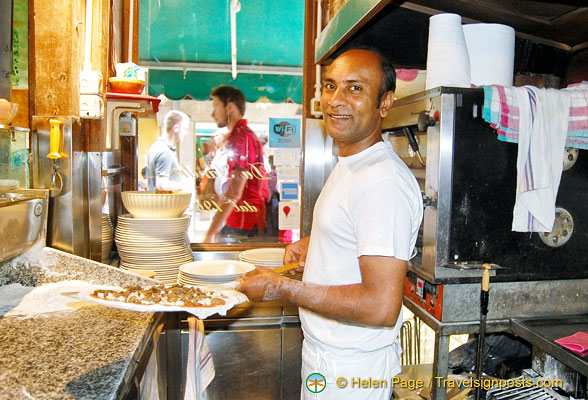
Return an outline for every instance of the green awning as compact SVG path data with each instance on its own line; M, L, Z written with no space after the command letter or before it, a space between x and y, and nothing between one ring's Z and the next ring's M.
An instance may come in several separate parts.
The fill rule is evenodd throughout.
M237 28L237 78L233 80L230 72L231 64L230 0L140 0L140 39L139 52L140 64L149 67L149 94L156 96L162 93L175 100L187 96L200 100L209 99L210 88L222 84L233 85L243 90L248 101L256 101L263 96L273 102L282 102L289 99L298 103L302 102L302 82L304 15L304 0L240 0L241 11L236 14Z
M210 89L219 85L228 85L240 88L248 101L255 102L261 98L265 98L274 103L290 100L297 103L302 103L302 76L273 75L267 74L261 75L240 73L234 81L230 73L214 72L188 72L184 75L182 71L158 70L154 69L149 71L149 94L155 96L163 94L172 99L179 99L188 96L196 100L206 100L210 98Z

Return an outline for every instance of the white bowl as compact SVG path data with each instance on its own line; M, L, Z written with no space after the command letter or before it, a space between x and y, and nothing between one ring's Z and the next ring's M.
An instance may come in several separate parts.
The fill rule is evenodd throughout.
M123 205L134 218L143 219L152 219L179 218L188 207L191 200L191 193L181 192L166 193L164 194L151 191L126 191L121 193Z

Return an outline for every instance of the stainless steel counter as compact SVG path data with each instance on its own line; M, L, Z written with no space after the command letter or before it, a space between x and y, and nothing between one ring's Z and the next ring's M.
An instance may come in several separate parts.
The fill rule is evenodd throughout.
M250 302L239 305L228 311L227 316L214 316L204 321L206 336L211 351L216 373L215 377L203 394L203 399L210 400L241 399L239 400L279 399L288 400L300 397L301 379L301 355L302 333L296 307L280 301L254 303ZM164 360L160 360L160 369L165 372L167 383L167 399L180 398L186 378L186 367L188 355L189 337L185 313L166 313L164 332L160 341L160 351L166 355Z
M581 331L588 332L588 314L572 316L543 318L519 318L512 319L510 328L513 333L521 337L551 356L581 374L588 377L588 354L582 356L567 349L555 342L556 339L568 336Z

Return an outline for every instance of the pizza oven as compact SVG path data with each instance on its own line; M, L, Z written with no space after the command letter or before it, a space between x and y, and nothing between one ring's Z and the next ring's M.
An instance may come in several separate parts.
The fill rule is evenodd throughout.
M425 206L419 253L412 261L412 266L429 279L436 281L467 281L470 274L470 268L486 263L493 263L503 267L497 271L495 280L521 280L586 278L588 274L582 255L588 239L588 169L588 155L582 150L566 149L567 161L562 177L557 200L556 230L550 234L511 232L512 216L515 199L517 144L501 142L492 128L482 119L483 93L482 89L440 88L405 98L396 102L386 128L390 133L390 140L399 154L417 176L424 194ZM411 130L418 143L422 162L410 146L406 132Z
M496 267L491 278L495 290L501 286L506 290L503 304L498 305L501 311L490 309L498 317L510 317L514 310L525 314L533 313L528 304L516 309L516 302L527 303L535 294L561 291L563 295L550 305L541 300L538 312L560 311L580 280L588 278L588 272L583 255L588 236L588 156L584 150L566 149L566 160L556 204L557 212L554 232L548 234L511 232L516 183L517 144L499 141L496 133L482 117L483 89L473 89L441 87L397 100L383 126L396 151L417 177L423 193L424 203L424 216L415 256L411 259L405 293L441 320L445 316L450 320L470 318L464 314L479 315L478 297L482 263L491 263ZM442 297L453 291L459 294L454 301L459 310L445 313L442 308L448 301ZM465 289L471 285L472 303Z

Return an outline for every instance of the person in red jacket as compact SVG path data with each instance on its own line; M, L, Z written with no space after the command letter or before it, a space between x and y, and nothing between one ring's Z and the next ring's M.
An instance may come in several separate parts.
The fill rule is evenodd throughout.
M266 228L266 202L269 196L268 185L268 175L264 168L262 144L256 135L247 125L247 120L243 118L245 111L246 101L244 95L239 89L229 86L220 86L213 89L211 93L213 108L212 116L219 128L226 127L230 130L226 145L228 153L229 180L227 190L216 202L218 206L206 236L205 242L215 242L220 234L231 234L244 235L249 237L256 236Z

